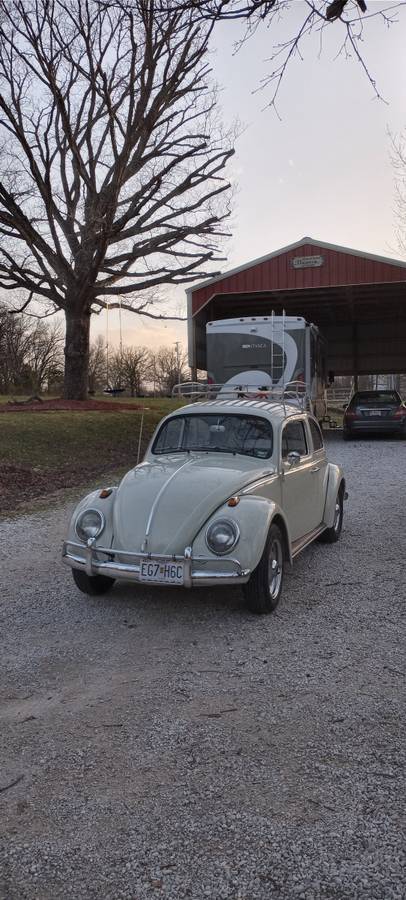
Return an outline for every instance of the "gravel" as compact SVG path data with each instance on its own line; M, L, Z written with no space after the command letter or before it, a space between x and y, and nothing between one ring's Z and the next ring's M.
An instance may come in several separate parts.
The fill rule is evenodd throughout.
M335 434L329 440L329 457L344 464L350 496L340 544L311 546L286 577L282 602L273 616L258 619L246 613L239 589L189 591L119 585L104 598L87 598L78 592L58 556L69 509L65 507L0 524L1 565L0 628L2 678L0 686L0 900L87 898L142 900L149 898L237 900L319 900L323 899L402 900L406 895L402 778L406 761L403 722L406 671L402 627L405 618L406 444L388 439L345 443Z

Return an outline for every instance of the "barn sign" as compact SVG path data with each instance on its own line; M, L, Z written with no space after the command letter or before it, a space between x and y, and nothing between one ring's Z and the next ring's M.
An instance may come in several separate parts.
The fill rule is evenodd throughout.
M293 257L291 261L292 266L296 269L300 269L318 267L322 266L324 263L324 257L321 255L316 255L312 256L301 256Z

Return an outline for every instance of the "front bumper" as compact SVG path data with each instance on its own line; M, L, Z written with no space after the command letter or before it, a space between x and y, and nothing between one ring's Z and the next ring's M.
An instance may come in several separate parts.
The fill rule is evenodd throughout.
M170 555L139 553L109 548L96 547L95 542L90 540L87 545L77 542L67 541L63 542L62 557L63 562L72 568L83 571L89 576L103 575L116 579L161 586L176 586L164 582L140 581L140 564L141 560L152 558L165 562L182 562L184 566L184 587L207 586L221 584L243 584L247 582L251 573L251 569L243 569L239 561L234 558L193 557L186 549L184 555ZM124 557L126 561L120 561L120 557Z

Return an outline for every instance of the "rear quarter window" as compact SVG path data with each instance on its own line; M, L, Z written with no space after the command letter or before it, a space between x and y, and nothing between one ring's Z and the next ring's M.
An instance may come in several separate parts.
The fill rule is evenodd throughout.
M290 422L284 427L282 435L282 459L286 459L290 452L298 452L302 456L306 456L308 453L307 442L305 428L302 420Z
M309 418L310 429L312 438L314 452L323 449L324 445L321 431L319 427L315 421Z

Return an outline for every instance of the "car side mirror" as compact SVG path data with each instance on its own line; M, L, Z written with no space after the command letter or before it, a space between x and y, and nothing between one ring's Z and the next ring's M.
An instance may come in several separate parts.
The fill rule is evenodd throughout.
M301 459L300 454L298 451L292 451L288 453L286 460L288 464L292 467L293 467L299 464Z

